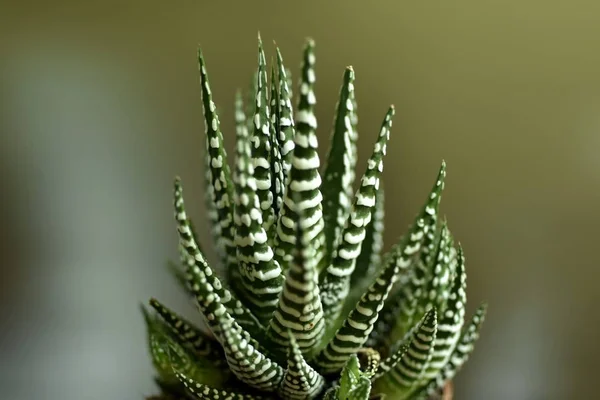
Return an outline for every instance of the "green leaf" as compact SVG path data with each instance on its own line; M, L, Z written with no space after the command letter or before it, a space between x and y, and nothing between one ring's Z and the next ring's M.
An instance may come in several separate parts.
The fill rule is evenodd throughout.
M437 314L435 309L432 309L423 317L418 327L411 336L410 344L406 347L401 347L399 351L393 354L380 364L379 368L380 372L375 375L375 384L379 391L392 395L396 398L401 399L410 399L411 394L417 389L433 353L434 346L437 330Z
M166 331L165 328L155 316L150 314L143 304L140 308L144 318L147 334L147 343L153 366L158 375L158 381L165 386L172 386L175 380L173 376L169 361L168 354L166 351L160 352L156 350L156 336L161 337L166 335Z
M266 63L264 51L261 40L259 35L258 42L258 69L256 89L255 106L255 110L253 114L253 126L251 138L251 157L253 162L254 170L253 176L256 182L256 193L262 215L262 226L267 233L275 221L275 216L273 190L273 180L271 168L273 164L272 153L271 122L269 111Z
M273 312L277 306L279 294L282 288L283 280L282 272L278 262L274 258L273 250L268 242L268 236L263 226L263 218L257 193L257 182L255 178L255 172L251 158L251 145L249 140L243 140L237 143L236 152L236 174L239 178L236 184L234 221L235 225L235 243L237 247L237 259L239 264L244 302L251 308L261 323L266 324L271 318Z
M323 260L324 265L328 265L333 250L339 241L340 235L349 214L352 199L357 157L356 144L357 134L351 122L351 116L353 112L354 82L354 72L352 67L347 67L343 78L343 82L336 108L337 110L330 142L331 142L324 173L324 184L322 189L323 199L323 216L325 224L325 256Z
M288 69L284 67L282 55L278 47L277 49L277 62L279 82L278 122L277 127L277 137L282 159L282 163L284 179L284 190L287 188L291 166L293 151L295 146L294 141L295 131L293 113L291 76Z
M327 322L334 323L339 316L344 302L349 292L350 284L350 278L361 250L362 243L365 237L366 226L370 221L375 209L375 195L379 187L379 183L383 169L383 161L390 132L394 110L393 105L387 112L371 157L368 161L366 171L362 179L360 187L355 197L353 206L341 235L341 241L333 257L331 263L323 272L320 284L324 315Z
M164 320L172 332L179 340L179 344L184 344L191 348L196 355L209 359L217 365L223 361L223 352L219 344L214 340L208 336L201 330L179 315L162 304L157 299L151 298L150 304Z
M371 389L371 380L365 376L361 376L358 381L350 391L347 396L347 400L368 400L370 395Z
M439 235L437 235L435 249L428 261L429 265L427 266L428 274L423 290L423 295L418 305L418 314L422 314L429 309L435 306L442 314L446 307L446 304L452 284L450 266L450 253L453 248L453 243L451 235L446 222L443 222Z
M465 307L467 299L466 294L466 276L464 255L462 249L459 249L457 272L452 286L447 308L438 320L438 329L435 342L433 354L428 367L423 376L423 380L427 381L436 377L441 369L446 365L459 340L465 317Z
M159 375L159 381L161 385L165 386L177 391L178 381L173 371L173 367L181 370L198 381L205 382L210 382L219 388L228 375L227 370L216 368L213 362L207 358L193 354L176 341L175 337L170 334L167 327L160 321L150 315L143 308L147 326L150 351L155 368Z
M208 264L204 256L201 252L192 233L189 220L185 211L185 207L180 179L176 177L174 185L174 198L175 216L180 244L187 252L186 268L188 284L197 301L200 311L204 314L209 326L217 338L219 338L219 332L214 330L217 326L211 322L214 318L213 314L215 310L210 299L218 296L225 309L235 317L237 322L254 335L259 336L263 329L252 313L227 289L223 285Z
M470 322L462 334L459 341L452 354L448 362L435 378L432 379L417 392L413 395L415 400L426 400L440 391L448 381L452 380L460 369L466 362L474 349L474 344L479 337L479 332L487 311L487 304L482 304L476 311Z
M181 184L177 179L175 185L175 200L176 218L180 240L187 250L190 257L188 264L188 278L198 300L198 306L205 317L209 326L223 347L230 370L243 382L257 389L268 391L275 391L283 377L283 369L258 350L258 344L255 338L262 336L260 332L252 335L241 327L238 321L245 316L245 311L241 303L233 298L231 294L223 288L219 280L215 276L195 244L191 234L184 206ZM230 312L225 305L226 302L235 302ZM245 162L249 164L249 153Z
M315 256L316 248L311 245L309 237L301 224L297 224L297 230L294 257L288 270L278 305L268 327L267 334L271 339L274 350L288 349L290 345L290 332L295 336L298 347L302 354L310 354L319 343L324 332L324 322L318 284L318 274Z
M444 161L426 202L409 231L391 251L384 258L384 264L396 254L401 254L398 262L402 274L395 286L400 286L400 290L392 290L373 331L373 336L366 342L369 347L379 348L386 347L396 342L405 335L408 330L420 316L415 316L418 303L422 292L423 278L416 274L417 261L424 239L428 232L436 226L431 224L437 220L437 216L446 174L446 166ZM420 270L419 274L423 275L427 272Z
M311 367L304 359L292 332L290 330L289 335L289 341L288 364L281 387L278 393L285 399L295 400L312 399L319 395L323 388L325 382L324 378Z
M240 380L253 388L268 392L272 392L276 391L283 379L284 370L275 362L263 353L253 344L253 340L246 339L248 335L223 308L223 312L215 313L215 321L219 326L222 333L222 343L230 369L236 376Z
M360 365L358 358L356 354L352 354L347 360L341 373L338 393L337 394L337 400L346 400L349 392L351 391L358 382L361 376Z
M212 232L216 245L216 249L224 265L235 264L235 252L233 226L231 217L232 213L233 183L227 159L227 155L223 141L223 136L220 129L220 121L212 95L208 79L205 62L200 49L198 55L201 79L203 111L205 118L206 144L207 154L205 159L208 167L206 171L209 199L209 211L208 215L212 225Z
M285 272L292 260L296 241L296 227L297 223L304 224L303 228L310 237L310 245L318 249L315 257L318 262L322 256L321 248L323 233L321 181L319 170L320 162L317 150L318 144L315 132L316 126L316 118L313 111L315 100L313 91L314 79L314 43L309 41L305 49L299 110L296 116L297 125L294 140L295 145L292 154L292 159L288 185L285 189L283 206L277 226L277 233L275 249L275 255ZM299 212L303 216L300 221Z
M244 156L240 152L240 148L244 149L244 143L249 140L249 134L247 124L248 123L244 109L244 104L241 90L237 90L235 100L235 121L236 139L235 164L236 168L233 169L233 176L234 188L239 186L241 180L248 179L248 171L237 168L240 163L239 158ZM230 265L227 271L227 276L230 288L234 291L237 296L244 299L244 293L240 271L240 267L237 262L237 249L236 252L236 261L235 265ZM238 192L234 190L234 204ZM235 243L235 220L234 222L234 245Z
M285 179L281 149L278 138L279 122L279 93L275 68L275 64L272 62L271 80L270 107L270 116L271 120L270 127L271 155L271 172L272 182L271 187L273 199L274 222L278 219L283 202L283 191ZM275 223L270 224L269 240L275 237Z
M371 222L367 225L364 240L361 249L361 253L357 259L355 270L351 277L351 288L359 286L364 290L360 291L361 295L382 265L382 259L381 254L383 247L384 219L385 214L384 207L384 196L383 181L380 181L380 187L376 194L375 210Z
M315 360L316 364L326 373L334 372L340 369L351 354L359 352L367 340L378 318L380 312L394 283L398 278L400 272L403 252L397 252L394 258L390 258L383 269L361 298L342 325L335 334L333 338Z

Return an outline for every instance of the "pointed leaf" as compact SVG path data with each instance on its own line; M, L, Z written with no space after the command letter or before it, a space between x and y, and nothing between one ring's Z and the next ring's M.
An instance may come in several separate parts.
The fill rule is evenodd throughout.
M486 315L487 308L487 304L482 304L477 310L472 319L462 334L459 341L452 354L448 362L435 378L431 379L425 386L414 395L415 400L425 400L442 390L446 383L453 379L456 374L468 359L474 348L474 344L479 337L479 332Z
M325 382L324 378L313 369L304 359L292 332L289 332L289 341L288 364L279 393L284 399L292 400L311 399L319 395L323 388Z
M358 353L367 340L377 320L381 310L393 285L400 274L403 252L397 252L395 257L390 259L377 278L362 296L343 324L338 330L322 352L317 356L315 363L326 373L335 372L341 368L351 354Z
M412 393L418 389L418 385L431 358L433 351L433 347L437 331L437 314L435 309L432 309L424 316L419 325L419 328L415 331L407 348L404 347L398 352L389 357L380 364L380 370L384 373L375 375L378 391L390 394L399 399L409 399Z
M432 256L429 260L428 271L428 275L423 292L423 296L418 305L418 314L422 314L427 310L435 306L441 312L445 311L446 303L451 287L450 254L453 245L451 235L446 222L443 222L439 235L437 235L435 249Z
M211 316L215 310L208 300L216 295L229 313L231 313L242 326L250 332L257 335L263 330L254 316L228 289L224 288L221 282L216 276L201 252L192 234L189 220L185 211L185 207L180 179L176 177L174 185L174 198L175 216L180 242L187 252L187 259L186 263L188 284L197 300L197 304L207 320L211 329L218 339L220 333L213 331L216 327L211 321Z
M240 380L253 388L268 392L276 391L283 379L284 370L272 360L259 350L253 343L255 341L246 339L248 335L223 308L223 313L215 313L215 319L220 328L223 340L222 343L230 369L236 376Z
M442 368L446 365L460 338L465 316L466 294L466 276L464 255L461 248L459 249L457 273L454 280L449 299L448 305L444 313L440 315L438 322L438 327L433 354L427 369L422 378L427 381L436 377Z
M236 135L235 168L233 170L234 194L234 204L236 194L235 189L240 185L240 181L248 178L248 171L237 168L240 163L239 158L246 156L239 150L245 148L245 142L249 140L248 123L246 115L244 111L244 105L242 93L238 89L235 99L235 125ZM227 276L229 281L229 285L233 292L242 299L244 299L244 291L242 285L242 281L240 267L237 262L237 249L236 251L236 265L230 265L227 271ZM234 220L234 245L235 239L236 229ZM254 102L251 103L254 107Z
M279 264L273 257L273 252L271 247L268 243L267 233L263 227L263 221L259 201L253 165L250 156L251 152L250 143L247 139L237 143L236 152L237 158L236 173L239 178L236 185L234 218L235 228L235 243L237 247L237 259L239 264L243 295L246 304L252 308L259 321L265 324L269 321L277 305L279 294L282 288L283 280Z
M212 225L212 231L216 244L216 249L224 265L235 264L235 251L232 218L232 210L233 184L223 140L223 136L220 129L220 122L208 80L205 62L200 49L198 53L201 79L203 108L205 119L206 143L207 155L205 159L208 164L207 175L209 194L211 203L210 208L215 207L209 214Z
M220 281L216 278L202 255L198 250L190 233L187 217L185 213L181 185L176 179L175 188L175 198L176 218L181 242L186 248L190 257L188 264L188 280L197 297L199 308L205 316L209 326L223 347L230 370L243 382L257 389L265 391L275 391L283 377L283 369L258 350L258 344L248 331L244 330L237 322L244 314L244 309L240 302L233 299L231 293L222 288ZM235 301L235 305L231 312L225 307L224 303ZM246 163L249 164L249 157L245 157ZM262 334L258 332L256 337Z
M144 319L146 325L148 350L150 354L153 366L158 375L158 380L161 384L169 386L173 384L174 381L170 365L167 351L157 351L156 346L156 338L157 336L161 338L166 335L163 325L159 322L155 316L150 314L146 308L142 305L140 306Z
M223 359L223 353L219 343L209 337L203 332L188 321L162 304L157 300L152 298L149 303L158 313L163 319L169 327L172 333L179 339L181 344L186 344L192 349L196 355L209 359L218 365Z
M390 132L394 110L393 105L387 112L371 157L368 161L366 171L362 179L360 187L356 195L352 209L342 232L341 241L334 255L331 263L323 273L320 286L324 313L326 321L332 323L337 320L350 287L350 278L361 250L362 243L365 237L366 226L370 221L375 209L375 194L379 187L379 183L383 169L383 161Z
M337 398L339 400L345 400L352 389L358 382L361 375L360 364L358 358L356 354L352 354L345 364L340 376L339 391L338 389Z
M310 238L304 230L302 224L297 224L296 247L294 253L294 257L288 270L279 302L269 326L267 333L276 349L289 348L290 337L288 332L292 332L296 339L298 347L303 354L310 354L320 342L324 329L324 322L318 284L318 274L315 255L316 249L310 242Z
M287 186L289 173L291 168L292 156L294 148L294 139L295 131L293 115L291 76L288 69L284 67L283 60L280 50L277 47L277 62L279 82L279 93L278 114L277 137L282 159L284 182L284 191Z
M272 147L270 127L271 123L269 111L267 79L266 62L262 42L259 35L258 42L258 69L256 89L255 108L253 115L253 121L254 125L252 130L251 141L253 145L251 155L254 168L254 178L256 182L256 193L262 215L262 222L264 229L268 232L270 227L275 221L273 190L273 181L271 168L272 164Z
M365 376L361 376L356 384L353 389L349 392L347 396L347 400L368 400L370 395L371 389L371 380Z
M277 225L276 250L276 257L285 271L292 259L296 240L296 224L301 223L305 232L310 238L310 245L318 249L315 257L318 263L322 255L321 249L323 229L322 210L321 179L319 171L320 162L317 150L318 144L315 132L316 126L316 118L313 111L315 100L313 88L315 78L314 73L314 43L310 40L305 49L299 110L296 116L297 124L294 139L295 146L292 155L292 165L289 175L289 182L284 191L284 199L282 211ZM300 221L298 213L302 213L303 217Z
M202 382L210 382L219 387L227 376L226 371L215 367L211 360L191 354L174 339L167 331L167 330L157 322L151 324L152 328L149 328L149 342L152 358L156 369L159 374L159 382L171 388L177 380L173 372L174 367L185 372L189 375Z
M337 109L331 141L323 178L325 183L322 190L323 196L323 216L325 224L325 256L323 261L326 265L331 261L329 256L338 242L340 235L349 214L353 193L353 187L355 176L355 170L357 158L356 149L356 133L353 129L351 118L353 104L351 99L354 93L354 72L352 67L347 67L343 78L343 82L336 108Z
M383 181L380 181L380 187L376 194L375 210L371 222L367 225L364 240L361 249L361 253L357 259L355 270L351 277L351 286L355 287L358 285L366 286L363 282L369 282L382 265L382 259L381 254L383 247L384 219L385 214L384 209L384 198Z
M273 197L274 222L278 220L283 201L284 173L283 162L280 144L278 139L279 109L279 93L275 67L275 63L272 64L271 81L270 106L270 116L271 120L270 127L270 140L272 145L271 160L272 193ZM269 235L269 239L274 238L274 232L275 225L273 222L272 231Z
M436 220L446 175L446 166L443 162L427 201L423 207L409 231L391 251L384 258L384 264L397 254L401 255L398 262L402 274L399 279L400 290L396 291L392 290L373 331L373 336L366 342L369 347L379 348L386 347L398 341L408 330L414 324L414 320L420 316L413 319L421 294L417 291L424 282L416 278L415 268L418 264L414 261L419 257L425 235L434 227L431 222ZM410 319L411 325L404 319ZM402 318L397 317L402 313Z

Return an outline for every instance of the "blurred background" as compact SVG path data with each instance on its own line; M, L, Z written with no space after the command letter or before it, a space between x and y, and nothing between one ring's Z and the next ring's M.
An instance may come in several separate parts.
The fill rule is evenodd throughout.
M457 399L597 399L594 381L598 372L600 313L598 232L600 195L600 4L596 1L489 0L344 2L118 1L38 1L4 2L0 14L0 250L0 385L3 399L138 399L155 391L139 304L154 295L179 311L192 309L165 271L166 260L176 258L176 239L171 210L172 177L182 175L192 215L201 228L204 224L201 148L204 134L196 60L197 45L202 45L229 149L233 139L233 100L236 87L247 88L256 64L256 36L259 29L271 57L274 53L270 40L276 40L296 77L305 36L312 36L317 42L317 112L322 155L326 152L336 99L345 65L354 65L359 109L361 172L388 104L395 104L397 112L384 174L387 193L386 249L403 233L424 200L442 158L447 161L449 174L442 209L467 255L469 315L480 301L489 301L489 314L475 353L456 381Z

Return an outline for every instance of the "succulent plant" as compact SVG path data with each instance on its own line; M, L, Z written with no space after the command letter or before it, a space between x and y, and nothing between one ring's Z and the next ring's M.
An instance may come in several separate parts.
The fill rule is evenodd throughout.
M163 399L257 399L261 398L351 400L388 397L392 399L427 399L437 396L469 357L486 312L486 304L479 306L470 322L465 322L466 286L465 257L444 220L439 217L439 205L446 175L445 162L441 166L424 205L407 233L382 257L384 217L384 194L381 182L384 159L395 107L388 108L357 191L353 193L357 155L357 118L353 68L345 68L326 164L322 170L317 149L314 83L314 42L309 39L305 46L296 108L292 102L290 73L278 48L269 78L264 50L259 36L258 67L249 96L251 104L244 104L244 96L238 91L235 103L236 141L235 158L230 167L204 58L199 51L202 99L206 131L206 205L219 261L210 267L185 208L181 180L176 178L174 186L174 204L181 263L171 265L172 273L195 302L203 317L204 327L196 326L153 298L150 302L153 312L142 306L148 329L149 347Z

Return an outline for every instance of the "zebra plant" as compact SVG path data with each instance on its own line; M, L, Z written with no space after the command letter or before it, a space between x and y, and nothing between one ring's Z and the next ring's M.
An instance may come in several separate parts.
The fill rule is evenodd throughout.
M201 311L204 324L202 330L155 299L149 300L153 313L142 306L147 325L150 350L162 399L305 399L358 400L388 396L393 399L427 399L437 397L470 355L486 311L485 304L479 307L470 321L465 323L466 285L465 256L438 211L447 169L443 162L424 205L407 233L385 256L381 256L384 208L382 170L395 107L387 109L356 194L353 190L357 157L357 118L353 68L345 68L326 164L322 169L316 137L314 43L308 39L304 50L297 104L293 106L289 71L278 48L269 78L263 47L259 37L257 72L249 95L250 104L244 104L244 97L238 92L235 103L236 129L235 158L230 166L202 51L198 54L206 132L205 178L208 214L219 262L209 266L185 207L181 179L174 179L174 204L181 263L171 265L173 273Z

